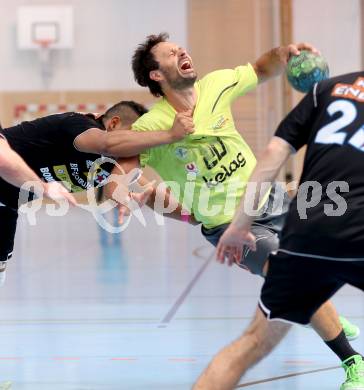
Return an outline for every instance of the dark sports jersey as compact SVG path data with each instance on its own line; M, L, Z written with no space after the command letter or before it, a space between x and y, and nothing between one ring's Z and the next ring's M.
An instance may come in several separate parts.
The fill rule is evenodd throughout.
M307 144L307 148L300 185L300 189L309 188L307 196L305 191L299 192L297 197L293 200L281 238L281 250L288 253L302 254L336 260L345 259L364 259L364 107L364 71L336 77L316 84L312 91L306 95L300 103L281 123L275 135L289 142L296 151ZM307 209L307 203L299 199L301 194L312 206ZM317 183L306 183L310 181Z
M104 163L99 167L92 183L87 182L87 176L90 168L94 161L101 157L100 155L81 152L74 147L74 140L78 135L91 128L97 128L105 130L101 120L96 118L93 114L84 114L72 112L51 115L31 121L23 122L16 126L0 130L6 138L9 144L45 182L58 181L67 182L72 192L77 192L85 190L104 181L109 175L113 166L109 163ZM0 202L11 207L17 207L19 189L0 179Z

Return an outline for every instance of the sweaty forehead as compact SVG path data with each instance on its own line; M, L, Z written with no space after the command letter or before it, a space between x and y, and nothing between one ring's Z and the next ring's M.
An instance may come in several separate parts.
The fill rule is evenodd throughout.
M178 49L179 46L175 43L171 42L166 41L168 42L161 42L154 46L151 51L153 51L152 52L156 58L166 56L169 54L170 50L174 49Z

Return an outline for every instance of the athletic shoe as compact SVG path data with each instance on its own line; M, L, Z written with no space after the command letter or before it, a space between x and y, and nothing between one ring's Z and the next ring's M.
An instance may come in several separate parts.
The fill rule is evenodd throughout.
M340 315L339 319L342 326L347 339L350 341L352 341L358 338L360 334L360 328L357 326L351 323L345 318L341 316Z
M344 369L346 374L346 378L345 382L341 385L340 390L364 390L364 361L360 355L355 355L342 362L342 366Z

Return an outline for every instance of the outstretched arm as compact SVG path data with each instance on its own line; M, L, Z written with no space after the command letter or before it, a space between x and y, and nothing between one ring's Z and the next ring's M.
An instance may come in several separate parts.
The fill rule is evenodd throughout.
M126 158L136 156L147 149L158 146L173 143L178 141L190 134L194 132L194 128L191 111L176 114L172 128L168 130L161 129L160 131L145 131L121 130L105 131L95 128L91 128L76 137L74 144L79 151L99 154L107 156Z
M55 200L67 200L73 205L77 203L74 198L63 186L56 182L48 183L44 183L26 163L19 154L12 150L8 143L4 138L0 137L0 175L4 180L17 187L21 187L26 183L31 182L32 186L32 191L39 197L45 196L50 199Z
M226 257L228 261L228 265L232 265L235 259L240 259L242 256L243 246L248 246L251 250L255 250L255 238L249 230L254 219L254 216L248 215L245 210L247 202L251 202L249 209L254 211L259 207L260 195L260 189L263 187L273 183L280 170L292 152L292 146L280 137L273 137L258 162L249 180L249 184L255 185L256 190L252 199L247 199L247 192L245 193L230 225L221 238L217 247L217 258L221 263L225 262Z
M25 183L31 181L38 182L41 188L44 184L41 180L36 174L15 151L11 149L8 143L4 138L0 138L0 176L5 180L11 184L17 187L21 187Z
M273 49L268 52L263 54L253 65L258 78L258 82L263 82L269 79L279 75L283 73L285 69L290 56L295 55L299 55L301 50L308 50L314 53L319 54L318 50L310 44L306 43L300 43L298 44L291 44L287 46L278 47Z

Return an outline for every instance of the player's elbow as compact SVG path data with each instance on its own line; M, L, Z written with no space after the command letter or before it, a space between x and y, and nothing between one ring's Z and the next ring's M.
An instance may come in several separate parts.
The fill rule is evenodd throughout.
M272 176L276 176L281 168L287 160L290 154L290 150L283 144L278 140L278 142L274 139L270 142L262 153L260 160L260 165L265 167L264 168L270 171Z
M253 64L253 67L257 77L258 81L259 84L268 80L275 75L274 71L268 67L265 61L258 60L257 62Z
M11 167L11 157L7 154L9 153L0 153L0 171L7 170Z
M292 152L292 148L289 143L282 139L282 138L274 136L270 142L267 146L264 154L272 156L274 156L283 162L290 156Z
M259 83L263 82L269 79L269 74L264 67L259 64L260 63L255 63L253 67L254 67L255 72Z
M279 153L280 152L278 148L275 147L275 145L268 144L263 153L263 155L268 157L277 156Z

